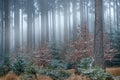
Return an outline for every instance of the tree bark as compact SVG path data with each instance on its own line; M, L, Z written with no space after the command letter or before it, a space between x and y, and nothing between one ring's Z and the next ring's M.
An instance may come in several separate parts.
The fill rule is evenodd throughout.
M68 23L67 25L68 19L67 20L68 12L67 14L68 9L67 6L68 8L68 2L65 0L64 3L64 42L67 43L68 43Z
M76 18L77 13L76 10L77 12L76 7L76 2L74 0L72 1L73 5L73 10L72 8L73 12L73 40L76 40L77 36L77 16Z
M33 30L32 33L33 31L32 35L33 41L32 40L33 46L33 50L35 50L35 10L33 13L33 21L32 19L33 25Z
M34 0L30 1L28 0L27 5L27 10L28 8L27 13L27 47L29 51L32 50L32 12L33 14L32 10L33 6L32 8L33 4L32 5L33 1Z
M1 0L0 3L0 9L1 15L0 16L1 20L0 25L0 60L1 58L0 63L1 65L3 61L3 10L4 12L3 7L3 0Z
M10 32L9 21L9 0L4 0L4 31L5 31L3 35L4 35L4 45L3 43L4 46L3 53L6 58L9 54L10 50L10 42L9 44L10 38L10 34L9 36Z
M40 32L42 32L41 37L42 35L41 40L42 38L41 43L44 44L49 40L48 32L49 34L48 23L48 5L47 7L48 3L47 0L41 0L41 27L42 31Z
M85 15L85 5L84 0L80 0L80 12L81 22L79 23L81 23L80 27L85 27L85 18L86 20Z
M15 15L14 20L15 34L15 51L18 51L20 47L20 23L19 25L20 21L19 19L20 19L19 15L20 17L19 12L19 2L16 0L14 0L14 17Z
M95 60L94 61L95 65L99 66L103 68L105 67L104 64L104 51L103 48L104 50L103 45L103 18L102 14L103 14L102 8L102 4L103 4L102 0L95 0L95 26L94 39L94 58Z

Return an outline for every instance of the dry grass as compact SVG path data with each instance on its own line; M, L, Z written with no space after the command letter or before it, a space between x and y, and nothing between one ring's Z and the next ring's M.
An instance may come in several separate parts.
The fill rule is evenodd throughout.
M115 76L120 76L120 67L116 68L106 68L106 72L107 72Z
M5 80L5 77L0 77L0 80Z
M67 80L90 80L88 77L79 75L72 74Z
M19 77L15 74L13 72L9 72L6 76L4 80L19 80Z
M69 70L68 70L71 74L71 76L67 79L65 80L91 80L85 76L77 75L75 75L75 70L73 69ZM11 72L9 72L5 77L1 77L0 80L20 80L20 77ZM52 80L50 77L41 75L38 75L37 79L40 80ZM35 79L28 79L31 80L37 80Z
M0 77L0 80L20 80L20 76L18 76L11 72L10 72L4 77ZM38 75L37 79L38 77L38 80L52 80L50 77L41 75ZM27 79L30 80L37 80L35 79Z
M53 80L51 78L47 76L39 75L38 78L38 80Z
M68 70L71 74L71 76L67 79L65 80L90 80L88 77L80 75L75 75L75 70L73 69L69 70ZM20 77L11 72L10 72L4 77L0 77L0 80L20 80ZM110 73L115 76L120 76L120 68L106 68L106 70L109 74ZM38 75L38 80L52 80L50 77L41 75ZM33 80L33 79L32 78L32 80Z
M73 69L69 70L68 70L71 74L71 76L66 80L90 80L88 77L80 75L76 75L75 72L75 70Z

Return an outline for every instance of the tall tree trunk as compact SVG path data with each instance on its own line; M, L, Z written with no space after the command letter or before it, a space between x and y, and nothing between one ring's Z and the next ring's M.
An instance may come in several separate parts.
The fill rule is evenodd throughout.
M41 3L41 24L42 28L41 26L42 30L42 35L41 33L42 39L41 37L42 41L41 39L43 45L44 44L49 40L48 33L49 33L48 22L48 1L46 0L42 0Z
M94 39L94 56L95 62L94 60L95 64L96 65L97 65L103 68L105 67L104 64L104 57L103 44L103 18L102 14L103 14L102 8L102 4L103 4L102 0L95 0L95 26Z
M66 0L64 3L64 42L68 43L68 31L67 18L68 15L67 14L68 8L67 10L68 5L67 7L68 3Z
M44 9L42 9L41 12L41 45L45 43L45 16Z
M112 28L111 24L112 26L111 14L111 1L109 0L109 18L110 24L109 22L110 29L110 33L112 33Z
M76 17L77 13L76 10L77 12L76 7L76 2L74 0L72 1L73 7L72 11L73 9L73 40L76 40L77 36L77 15Z
M15 51L18 51L20 47L20 23L19 25L20 21L19 19L20 19L19 15L20 17L19 10L19 2L16 0L14 0L14 17L15 15L14 20L15 34Z
M0 63L1 64L2 64L3 58L3 20L4 22L3 17L3 10L4 12L3 7L3 0L1 0L0 3L0 10L1 14L0 12L1 15L0 16L1 20L0 25L0 60L1 58Z
M33 6L32 2L33 3L32 1L34 0L30 1L28 0L27 3L27 48L29 51L32 50L32 7L33 9L32 5Z
M69 2L68 6L68 10L69 8L68 13L69 25L69 34L68 32L69 36L69 41L70 43L72 36L73 38L72 31L71 26L72 28L71 23L71 11L70 10L71 6Z
M49 40L49 30L48 17L48 1L44 2L47 4L45 4L46 8L45 13L46 17L45 21L46 23L45 22L46 26L45 24L46 28L46 42L50 41ZM45 42L45 44L46 44L46 43Z
M9 21L9 0L4 0L4 6L5 10L4 17L4 23L5 27L4 25L5 30L5 34L4 32L5 38L4 50L4 54L7 56L9 54L10 48L10 43L9 42L10 38L10 34L9 36L10 32Z
M33 11L33 16L32 23L33 21L32 32L32 36L33 42L32 40L33 46L33 50L35 50L35 10L33 10L34 12Z
M119 9L118 0L116 0L116 12L117 24L117 29L119 29L119 18L118 20L119 16L118 18L119 14L119 10L118 7Z
M60 11L60 7L58 5L58 14L57 12L58 16L58 23L59 21L58 26L58 39L60 43L61 39L60 41L61 37L60 35L62 34L60 34L61 30L61 20Z
M52 8L52 40L54 43L56 38L55 33L55 12Z
M79 23L81 23L80 27L85 27L85 7L84 3L85 5L84 0L80 0L80 14L81 22Z
M21 25L22 29L22 34L21 32L22 38L22 46L21 44L23 50L24 48L24 30L23 25L24 27L23 22L23 10L22 8L22 13L21 18L22 16L21 21L22 27Z
M40 15L41 17L40 13L37 13L38 17L38 29L40 30L39 34L41 35L37 35L39 36L35 39L39 39L38 40L37 44L38 42L38 47L36 48L40 48L41 42L41 38L42 34L41 36L42 33L40 21Z

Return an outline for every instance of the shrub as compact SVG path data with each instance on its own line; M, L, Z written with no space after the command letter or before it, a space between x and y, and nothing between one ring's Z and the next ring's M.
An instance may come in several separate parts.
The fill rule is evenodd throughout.
M41 47L37 50L33 52L32 58L35 64L39 66L46 67L51 59L51 54L50 56L48 46L45 45Z
M102 68L98 67L94 67L96 68L91 69L91 72L86 74L87 75L92 79L95 80L106 80L107 77L110 76L109 74L105 72Z
M15 74L19 75L23 73L24 73L26 65L26 63L22 56L18 55L15 60L12 66L12 70Z
M25 68L25 73L26 77L29 77L32 75L32 78L34 76L37 80L37 74L39 70L37 66L36 66L32 63L28 63L26 67ZM28 75L29 76L27 76L27 75ZM24 77L25 77L25 76L24 75Z
M92 59L90 57L85 57L87 58L83 58L79 61L81 62L78 62L77 67L79 68L81 68L84 69L82 68L87 69L92 67L93 60L92 62Z
M3 65L0 65L0 76L3 76L4 74Z
M33 64L30 63L26 65L25 69L25 73L28 74L36 74L37 72L37 67Z
M54 72L54 70L47 75L50 76L53 80L57 80L55 79L59 80L63 80L69 77L70 75L70 74L64 71L57 71L55 70Z
M105 54L106 64L107 64L107 67L115 67L116 66L116 67L119 67L120 66L120 28L117 29L116 28L113 28L112 31L109 33L108 37L110 38L108 39L109 41L106 42L109 44L109 46L105 46L111 48L109 50L104 49L108 52L108 54ZM105 36L105 37L107 37ZM108 42L109 42L109 43Z
M38 72L43 75L49 76L54 80L63 80L69 77L70 75L70 73L65 71L66 70L59 70L47 69L43 69Z
M71 43L70 44L70 51L68 51L69 55L68 53L69 62L70 61L73 63L75 63L83 57L86 56L92 56L91 52L92 54L93 52L93 34L90 33L88 27L86 26L81 27L79 26L77 30L77 35L78 33L76 40L75 40Z
M80 73L89 77L93 80L104 80L109 76L111 76L109 74L105 72L102 68L98 67L92 65L92 61L93 62L91 58L87 57L88 58L84 58L79 61L77 65L77 72Z
M20 79L21 80L36 80L35 76L31 74L27 75L29 74L25 74L21 76Z
M4 59L3 63L0 65L0 76L3 76L7 74L10 70L10 61L8 56L5 56Z
M49 46L50 52L52 59L60 59L64 60L65 58L65 54L66 54L69 47L68 44L64 43L62 43L62 42L57 44L51 43L51 44L50 48Z
M118 50L119 53L120 51L120 27L119 29L115 30L117 29L113 29L113 30L110 34L110 39L112 48L114 48Z
M66 56L68 48L69 49L67 44L63 43L57 43L59 44L51 43L50 47L49 48L49 54L51 55L51 59L49 63L49 67L51 68L58 69L67 69L68 63L67 62L69 61L66 61Z
M67 69L67 63L66 62L61 60L54 59L52 60L51 60L49 64L49 68L56 69Z

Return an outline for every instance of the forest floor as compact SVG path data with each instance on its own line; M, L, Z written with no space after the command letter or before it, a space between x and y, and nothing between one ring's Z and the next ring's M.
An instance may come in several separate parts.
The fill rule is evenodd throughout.
M120 80L120 67L118 68L106 68L106 71L114 76L114 80ZM71 74L71 76L67 79L65 80L90 80L90 79L84 76L76 75L74 74L75 70L74 69L70 69L72 70L69 70ZM5 77L0 77L0 80L20 80L20 77L19 77L12 73L7 74ZM38 80L52 80L50 77L46 76L38 75ZM30 80L31 80L31 79L30 78ZM33 80L33 79L32 78L32 80ZM34 78L34 80L35 80L35 79Z
M114 76L114 78L113 76L114 80L120 80L120 67L115 67L117 68L106 68L106 71Z
M107 72L115 76L120 76L120 67L115 67L113 68L106 68L106 72Z
M114 80L120 80L120 76L116 76L115 78L114 76Z

